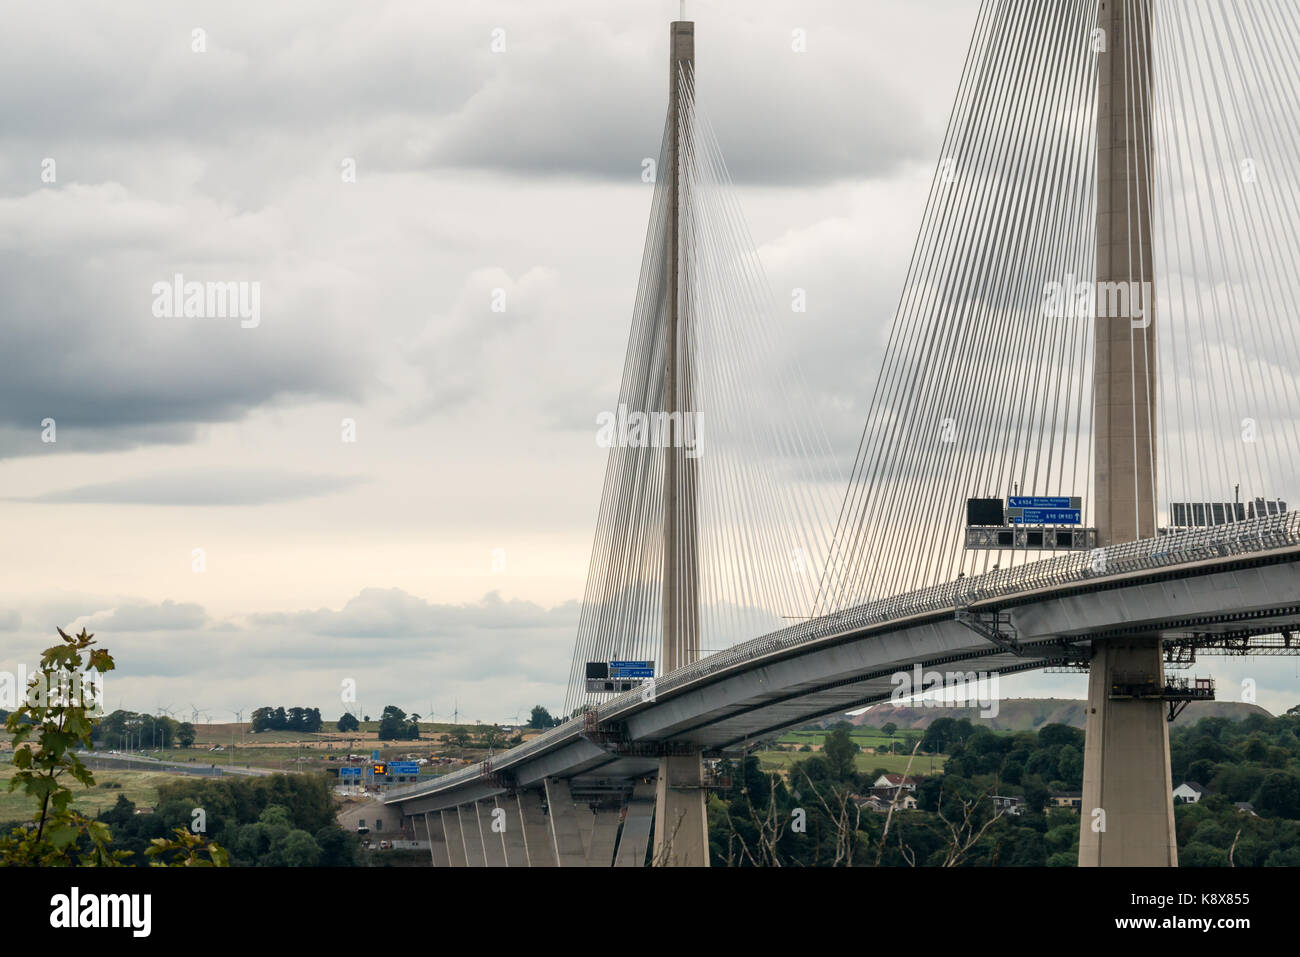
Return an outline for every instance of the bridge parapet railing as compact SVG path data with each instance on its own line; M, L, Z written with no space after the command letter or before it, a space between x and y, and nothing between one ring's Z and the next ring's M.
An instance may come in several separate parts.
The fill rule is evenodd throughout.
M849 630L923 614L952 610L977 602L1056 585L1063 585L1127 573L1300 545L1300 512L1289 512L1219 526L1186 529L1149 539L1056 557L935 585L904 594L886 597L794 624L724 650L655 679L655 694L670 691L745 662ZM493 762L498 770L568 738L578 738L584 722L579 715L500 755ZM600 719L612 718L642 702L642 691L634 689L595 707ZM480 763L436 778L437 790L481 777L484 769ZM390 797L426 790L429 782L391 790Z

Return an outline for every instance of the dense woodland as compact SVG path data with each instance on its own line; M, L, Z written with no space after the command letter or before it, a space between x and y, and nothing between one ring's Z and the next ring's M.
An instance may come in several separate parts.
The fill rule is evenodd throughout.
M717 866L1075 866L1080 818L1075 810L1049 807L1051 793L1081 789L1083 731L1064 725L1047 725L1037 732L997 733L968 721L944 718L930 724L918 751L949 754L944 774L920 778L916 791L917 811L876 812L858 806L882 771L855 772L856 747L843 724L828 734L823 751L796 763L786 777L762 771L756 758L723 768L732 785L715 793L709 806L712 861ZM1196 781L1210 790L1197 804L1175 806L1181 866L1300 866L1300 707L1276 719L1257 714L1240 721L1212 717L1171 732L1173 782ZM1020 796L1025 802L1019 815L994 812L992 795ZM1239 809L1236 802L1250 802L1254 813Z
M336 822L330 785L323 775L274 775L256 778L187 778L161 784L157 808L151 814L136 814L134 804L120 796L116 805L98 816L111 826L115 848L134 852L128 863L146 864L143 852L151 839L166 835L175 827L191 828L195 821L195 809L201 809L204 833L229 851L231 865L256 866L349 866L359 862L356 836L345 832Z

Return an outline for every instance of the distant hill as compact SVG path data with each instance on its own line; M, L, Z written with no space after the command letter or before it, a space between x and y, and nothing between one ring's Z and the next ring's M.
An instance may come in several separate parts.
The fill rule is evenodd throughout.
M854 717L831 719L821 722L820 727L828 727L844 719L857 726L867 725L878 728L888 721L903 729L924 729L938 717L967 718L977 725L984 724L995 730L1015 731L1036 730L1047 724L1065 724L1083 729L1085 722L1085 701L1081 699L1024 698L1003 700L998 703L998 715L982 719L979 707L934 707L896 706L887 702L875 705L865 712ZM1257 705L1236 702L1214 701L1210 702L1191 702L1175 721L1175 725L1190 724L1207 717L1223 717L1240 721L1252 713L1272 717L1271 713Z

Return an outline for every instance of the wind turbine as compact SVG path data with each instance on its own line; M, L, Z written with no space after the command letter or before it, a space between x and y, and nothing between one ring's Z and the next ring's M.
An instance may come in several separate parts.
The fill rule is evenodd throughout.
M244 741L243 716L243 710L237 710L229 712L235 716L237 720L236 724L239 730L240 736L240 745L242 748ZM231 736L231 753L230 755L231 763L233 766L233 761L234 739L235 729L232 727Z

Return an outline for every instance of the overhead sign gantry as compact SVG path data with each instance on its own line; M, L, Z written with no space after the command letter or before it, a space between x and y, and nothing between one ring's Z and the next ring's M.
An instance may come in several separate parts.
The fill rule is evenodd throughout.
M1097 529L1082 527L1082 499L1077 496L1031 496L1011 495L1006 500L990 498L971 498L967 500L967 519L965 533L965 548L988 550L1023 550L1050 551L1091 550L1097 546Z

